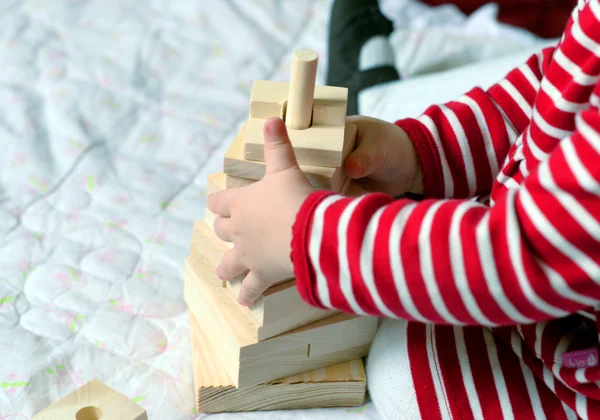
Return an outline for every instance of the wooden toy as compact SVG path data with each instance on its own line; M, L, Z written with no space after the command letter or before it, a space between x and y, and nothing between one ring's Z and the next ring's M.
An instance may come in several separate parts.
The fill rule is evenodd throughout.
M336 312L323 310L309 305L301 298L295 285L295 280L284 279L280 283L269 288L257 302L250 307L241 307L242 310L252 316L258 327L257 339L261 341L335 314ZM198 221L194 226L190 259L202 259L204 255L208 256L215 267L219 264L224 254L229 250L229 246L219 239L211 228L204 221ZM240 292L243 276L238 279L225 282L226 289L236 302Z
M349 407L363 405L366 389L366 376L362 359L357 359L296 375L241 389L236 388L216 354L211 341L201 328L197 320L191 314L190 325L194 365L193 371L197 410L204 413L294 409L318 407Z
M360 358L367 354L378 325L378 319L314 308L300 298L295 279L284 279L269 288L257 302L248 308L237 303L245 275L224 283L216 276L216 268L234 245L223 241L213 231L216 218L207 208L204 219L195 223L189 255L185 262L184 296L191 315L191 330L194 353L194 373L198 410L202 412L240 411L358 405L363 402L366 389L364 367ZM294 55L290 83L255 81L251 96L249 117L225 154L222 172L209 175L206 186L207 195L228 189L250 186L265 175L263 125L268 118L276 116L284 119L301 169L313 187L351 196L363 195L365 191L344 173L343 163L356 144L357 126L346 122L347 89L315 85L317 54L303 50Z
M225 175L225 185L226 189L245 187L250 185L257 181L253 180L229 175Z
M309 50L298 50L293 57L290 83L267 81L255 81L252 91L248 124L244 136L244 157L249 160L264 161L264 146L263 127L266 120L272 117L284 118L288 129L288 133L294 149L298 163L327 167L339 167L354 147L353 140L345 138L347 98L348 92L347 88L324 86L315 86L318 59L317 54Z
M211 339L222 363L236 387L242 388L364 356L366 356L377 327L377 318L361 317L340 313L263 341L258 341L258 325L223 288L215 275L216 266L205 254L200 257L186 260L184 293L187 304L205 332Z
M237 135L224 157L224 167L223 172L233 176L255 180L260 180L264 176L266 169L265 163L261 161L257 161L249 160L244 157L244 146L243 142L247 124L246 124ZM313 187L320 189L326 189L338 192L343 192L341 188L347 177L341 165L337 168L307 165L300 164L301 169ZM354 148L356 138L357 126L353 124L347 124L344 134L346 144L348 144L350 149Z
M140 406L98 380L92 380L38 413L33 416L33 420L147 420L148 418L145 410Z

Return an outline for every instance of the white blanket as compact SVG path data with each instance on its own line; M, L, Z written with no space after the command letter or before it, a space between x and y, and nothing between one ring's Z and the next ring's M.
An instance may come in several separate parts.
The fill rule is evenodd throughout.
M291 53L298 48L313 48L320 53L319 83L323 83L326 63L326 32L331 0L205 0L201 1L67 0L3 0L0 4L0 420L25 420L57 399L96 377L145 407L151 419L182 420L204 417L195 411L188 315L182 292L183 261L188 253L193 221L203 217L206 175L221 169L222 156L246 116L250 89L255 79L287 80ZM215 419L378 419L372 403L356 409L308 410L279 413L227 414L208 416ZM402 2L404 12L420 9L413 3ZM435 56L436 50L423 51L422 58Z

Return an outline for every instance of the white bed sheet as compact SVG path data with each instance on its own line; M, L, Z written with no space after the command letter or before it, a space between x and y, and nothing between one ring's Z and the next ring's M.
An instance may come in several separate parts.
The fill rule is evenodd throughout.
M254 79L287 80L291 54L296 48L311 47L320 53L319 83L324 83L326 31L331 0L148 0L1 0L0 5L0 420L28 420L38 411L95 377L147 408L151 419L184 420L205 417L194 409L188 317L182 291L182 263L188 252L193 221L203 217L206 176L221 169L222 156L247 114L249 92ZM378 419L370 402L362 408L212 415L210 419Z

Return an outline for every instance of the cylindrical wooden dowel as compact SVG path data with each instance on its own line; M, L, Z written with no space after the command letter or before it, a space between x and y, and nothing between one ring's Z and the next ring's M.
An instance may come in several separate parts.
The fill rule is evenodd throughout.
M306 129L310 127L311 123L317 68L318 56L316 52L309 50L299 50L294 53L292 64L287 106L285 121L288 128L298 130Z

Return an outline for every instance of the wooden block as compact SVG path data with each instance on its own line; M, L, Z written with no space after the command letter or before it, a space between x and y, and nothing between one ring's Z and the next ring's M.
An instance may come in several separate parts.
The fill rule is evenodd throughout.
M102 420L106 419L117 420L148 420L146 411L140 406L111 388L97 380L92 380L56 402L37 414L33 416L33 420Z
M275 410L310 408L343 407L359 406L363 404L366 391L366 376L362 359L357 359L242 389L237 389L220 362L208 336L204 332L193 315L190 315L190 326L194 365L193 372L198 412L205 413Z
M207 178L206 195L208 196L211 194L233 188L236 188L248 186L257 181L252 179L229 175L222 172L210 174Z
M248 186L256 182L256 180L255 180L244 178L228 175L226 175L226 183L225 185L226 189L239 188Z
M256 180L260 180L264 176L266 168L265 163L260 161L252 161L244 158L244 134L248 124L246 124L238 134L225 155L224 160L224 173L238 177ZM300 165L301 169L313 187L317 189L327 189L335 192L339 192L347 177L342 167L334 168L316 166ZM349 139L348 143L354 148L357 127L353 124L349 124L345 134Z
M288 133L293 146L299 164L330 167L340 167L354 147L355 141L355 136L346 134L345 116L346 112L347 88L329 87L316 86L315 91L315 103L313 107L313 114L316 109L316 116L309 127L304 129L295 129L288 127ZM254 83L251 99L250 116L244 136L244 157L249 160L258 161L264 161L264 145L263 126L267 119L285 114L287 119L286 103L287 91L292 87L287 83L264 81L258 81Z
M254 318L258 326L257 340L261 341L335 314L337 311L329 311L320 309L307 304L299 295L294 278L270 287L256 303L249 307L240 306L240 308ZM215 267L219 264L223 256L229 249L229 245L218 238L214 232L206 223L200 221L195 223L194 227L190 259L202 258L202 254L209 256ZM226 289L237 303L244 275L226 283Z
M287 130L294 149L297 160L300 165L308 165L339 168L348 156L351 146L345 146L345 125L339 126L329 126L313 124L309 129L301 130ZM245 159L255 161L264 161L264 144L263 129L266 119L250 119L246 130L244 154Z
M226 182L227 176L224 172L215 173L211 174L207 177L206 192L207 197L212 194L222 191L226 189Z
M249 113L249 119L267 119L276 116L284 119L284 111L286 107L287 96L289 91L289 84L284 82L256 80L253 85L250 102ZM320 125L340 126L346 123L347 100L348 92L347 88L343 88L330 86L315 86L313 105L313 123Z
M215 266L207 256L201 254L199 258L187 259L185 263L185 272L184 295L189 308L213 343L219 358L236 387L243 388L361 357L367 354L377 326L377 317L359 317L343 313L337 314L264 341L258 341L258 325L254 319L242 310L215 278Z

